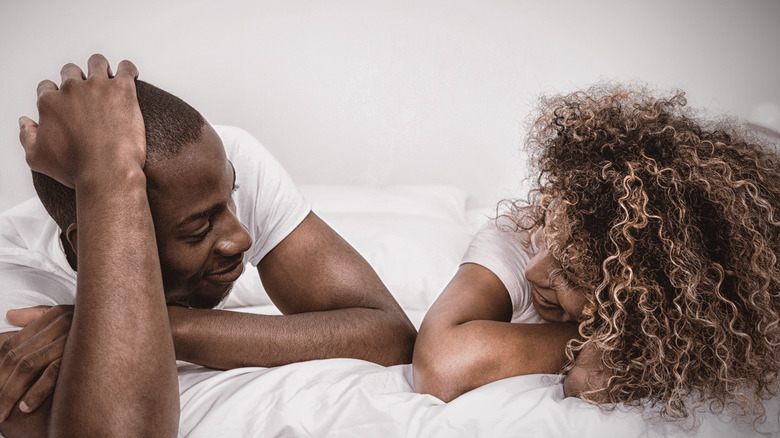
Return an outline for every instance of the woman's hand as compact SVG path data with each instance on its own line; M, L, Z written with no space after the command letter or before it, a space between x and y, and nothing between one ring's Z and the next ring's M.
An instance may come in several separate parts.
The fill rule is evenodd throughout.
M584 392L595 391L588 395L589 400L599 403L606 402L606 392L604 391L609 377L602 362L602 351L598 349L590 342L586 342L574 363L573 367L567 374L564 381L564 395L567 397L580 397Z

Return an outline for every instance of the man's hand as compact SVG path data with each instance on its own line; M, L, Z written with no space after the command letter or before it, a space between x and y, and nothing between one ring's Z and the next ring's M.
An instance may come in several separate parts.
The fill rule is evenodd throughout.
M116 171L110 167L125 163L143 168L145 161L145 137L143 119L137 102L134 79L139 75L136 68L130 61L121 61L114 76L107 61L101 54L89 57L87 77L76 64L66 64L61 71L61 84L59 88L50 79L40 82L37 89L40 126L28 117L20 117L20 140L24 148L27 162L32 170L45 174L70 187L75 187L77 178L91 178L93 172L103 170Z
M73 306L63 305L54 307L42 306L8 311L7 318L9 322L24 329L5 338L0 349L1 360L0 365L0 422L4 421L18 402L22 412L31 412L37 409L47 398L53 394L68 333L72 323Z

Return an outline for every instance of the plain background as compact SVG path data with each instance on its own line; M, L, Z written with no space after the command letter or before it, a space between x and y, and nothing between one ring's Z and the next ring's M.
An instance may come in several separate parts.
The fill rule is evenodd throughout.
M578 1L438 0L424 1L302 0L274 1L136 0L132 2L85 0L53 1L11 0L0 2L0 211L34 195L18 137L17 118L23 114L36 118L35 89L40 79L59 80L59 68L69 61L84 66L90 53L103 53L114 66L124 58L136 62L142 78L175 94L196 107L212 123L236 125L250 131L270 149L298 183L327 183L381 186L397 183L455 184L470 193L470 206L489 206L504 197L523 195L520 181L528 175L520 149L529 115L541 93L568 92L601 80L639 81L664 90L679 88L686 91L691 105L749 120L780 131L780 0L733 1L711 0L673 1Z

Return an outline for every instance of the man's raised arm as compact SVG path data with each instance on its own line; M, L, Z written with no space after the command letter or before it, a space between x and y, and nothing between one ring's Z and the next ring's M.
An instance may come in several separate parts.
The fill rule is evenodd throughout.
M62 68L62 83L59 89L52 81L43 81L38 88L39 125L26 118L20 119L21 137L28 163L33 170L43 173L76 190L78 228L68 233L75 241L79 257L76 304L52 403L48 436L175 436L178 424L179 403L174 352L165 302L154 230L146 192L144 126L136 99L134 81L138 71L130 62L122 61L114 77L105 58L94 54L88 61L88 77L75 65L69 64ZM8 436L31 436L23 423L14 428L13 415L1 430Z

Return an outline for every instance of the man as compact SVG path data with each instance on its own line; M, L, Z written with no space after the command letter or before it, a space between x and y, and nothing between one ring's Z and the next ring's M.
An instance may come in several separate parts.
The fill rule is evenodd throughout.
M36 190L56 224L31 207L9 211L3 219L0 246L0 278L5 284L2 303L8 308L75 303L75 307L56 306L37 319L28 312L8 312L8 322L26 326L22 330L2 334L4 359L0 367L0 421L0 429L7 437L44 434L47 422L49 431L93 432L102 436L121 431L135 435L175 433L178 415L174 358L222 369L244 366L272 366L318 358L355 357L387 365L410 361L415 332L411 323L365 260L311 211L293 184L270 155L246 133L221 129L219 134L183 101L135 79L135 66L123 61L114 77L104 57L90 57L88 79L73 63L63 67L61 88L46 80L39 87L39 126L27 118L21 121L21 138L30 168L43 174L35 176ZM227 294L248 260L256 266L267 293L284 315L270 316L212 310ZM54 398L47 400L56 382ZM71 196L76 202L61 202Z

